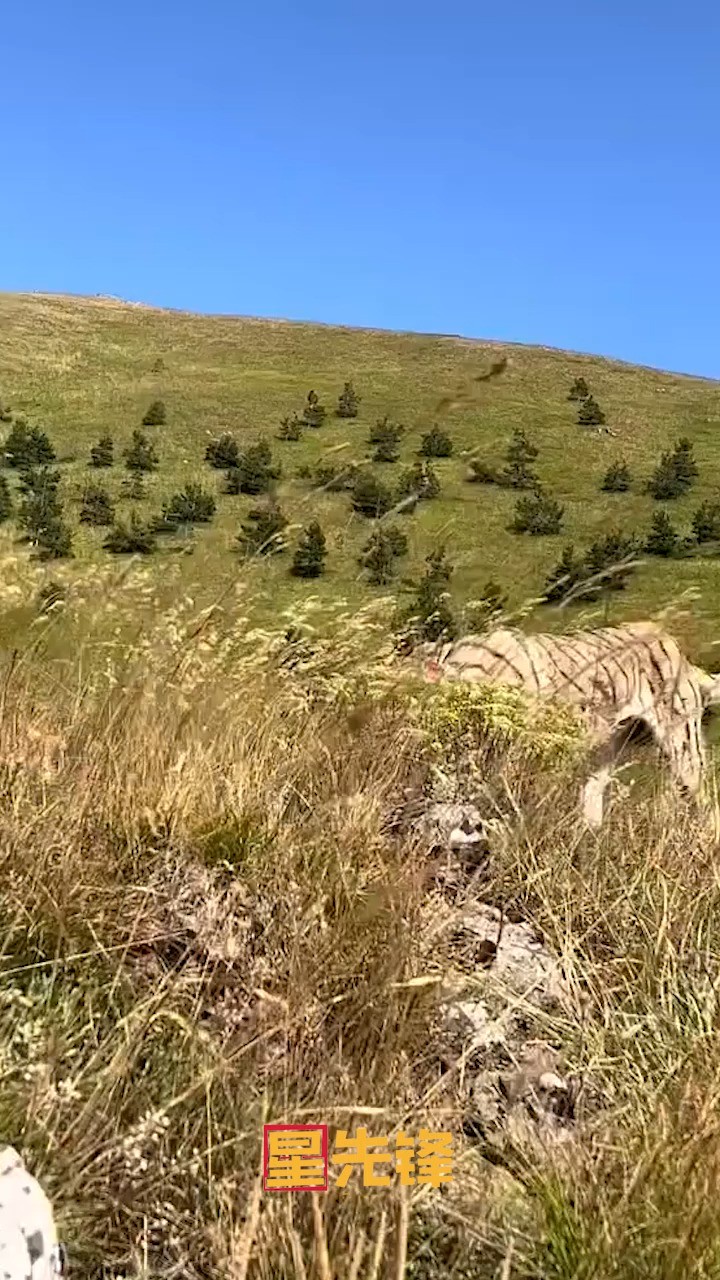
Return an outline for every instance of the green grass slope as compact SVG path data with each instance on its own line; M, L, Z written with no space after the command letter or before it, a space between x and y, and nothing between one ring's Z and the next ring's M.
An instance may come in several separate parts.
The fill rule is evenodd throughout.
M307 599L364 603L374 595L358 568L357 557L370 532L369 522L352 512L347 494L316 493L294 475L300 466L328 455L364 460L369 429L385 414L406 425L399 463L375 466L394 486L402 467L413 461L423 432L439 421L455 442L455 456L436 463L443 494L403 519L411 552L400 573L413 573L439 541L446 543L455 567L453 592L459 602L470 600L490 577L501 582L514 605L537 594L567 540L581 547L615 524L627 531L646 530L657 505L641 488L661 452L683 434L693 441L701 475L689 496L667 505L679 527L687 530L693 509L705 498L720 495L720 384L562 351L437 336L357 330L312 324L191 315L101 298L0 294L0 399L48 431L59 452L68 516L74 528L75 559L69 566L32 569L39 583L46 575L75 577L111 558L102 549L103 531L79 526L73 497L88 474L88 450L103 431L114 435L118 456L151 400L162 397L168 409L167 425L148 429L162 462L140 509L155 514L165 498L189 479L199 479L218 493L218 513L212 524L195 532L190 556L166 548L147 563L161 600L171 559L186 591L207 600L231 588L243 572L233 542L253 498L223 496L224 477L203 462L206 443L221 431L232 431L242 446L266 434L283 469L279 500L294 526L319 518L328 538L327 572L312 584L289 576L290 553L265 560L253 570L252 610L266 618ZM530 538L507 531L517 494L466 482L466 450L499 462L514 427L524 427L541 450L536 466L544 485L565 506L565 525L560 537ZM625 592L612 601L612 617L641 616L691 588L698 590L700 629L709 637L720 608L720 560L696 558L679 562L648 561ZM281 417L301 410L311 387L329 409L326 424L294 444L275 439ZM582 374L606 414L613 436L585 431L576 424L576 405L567 400L570 383ZM623 454L635 476L634 493L606 495L598 487L609 462ZM344 381L351 379L362 398L359 419L342 421L333 414ZM4 555L30 559L11 524L0 529ZM473 383L501 354L510 357L504 377L489 383ZM126 473L121 463L97 476L117 496ZM544 622L559 626L557 611L547 611ZM452 406L438 414L438 404L448 397Z

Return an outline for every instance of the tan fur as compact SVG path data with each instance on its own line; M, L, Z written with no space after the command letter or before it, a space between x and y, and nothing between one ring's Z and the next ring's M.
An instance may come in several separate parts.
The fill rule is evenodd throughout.
M634 721L644 721L667 760L674 779L700 801L706 776L706 759L701 720L706 707L720 703L720 676L712 676L691 664L672 637L651 621L625 625L563 635L529 635L510 629L500 629L479 637L469 637L443 646L425 664L425 678L432 681L443 679L496 683L525 688L530 694L560 698L580 708L600 754L600 764L583 789L583 808L587 822L594 827L602 822L603 798L622 744L623 732Z

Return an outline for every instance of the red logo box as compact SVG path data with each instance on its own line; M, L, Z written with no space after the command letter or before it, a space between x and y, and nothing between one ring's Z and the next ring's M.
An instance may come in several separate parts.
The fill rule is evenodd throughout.
M263 1130L263 1191L328 1191L328 1125L317 1125L266 1124Z

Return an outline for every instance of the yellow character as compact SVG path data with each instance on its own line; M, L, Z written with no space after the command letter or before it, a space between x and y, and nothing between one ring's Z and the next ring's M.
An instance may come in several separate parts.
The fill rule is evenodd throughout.
M418 1137L417 1161L418 1171L418 1184L428 1184L438 1188L441 1183L448 1183L452 1181L452 1170L453 1160L451 1148L453 1134L445 1132L434 1132L421 1127Z
M396 1159L395 1164L400 1185L409 1186L416 1184L415 1139L403 1131L399 1131L395 1140Z
M369 1136L365 1127L358 1127L355 1139L349 1138L346 1130L338 1130L336 1138L336 1148L357 1148L332 1157L332 1163L346 1166L339 1173L337 1181L338 1187L346 1187L354 1165L362 1165L362 1180L364 1186L390 1186L390 1175L375 1174L374 1164L378 1162L386 1162L391 1159L388 1151L370 1151L368 1147L381 1145L387 1148L388 1140L386 1136Z

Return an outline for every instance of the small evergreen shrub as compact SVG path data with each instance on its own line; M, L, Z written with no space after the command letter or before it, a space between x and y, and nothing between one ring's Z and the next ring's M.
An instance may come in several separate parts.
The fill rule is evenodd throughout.
M572 385L568 396L568 400L573 401L581 401L586 399L591 395L586 381L582 376L575 379Z
M353 419L358 417L359 409L361 398L357 394L351 382L345 382L343 389L339 397L336 413L337 417L343 419Z
M133 430L132 444L124 452L126 468L131 471L149 473L158 469L159 463L158 456L152 444L140 429Z
M156 536L152 528L141 519L137 512L133 511L130 516L129 521L123 520L117 520L103 544L104 549L113 554L130 554L149 555L155 552L157 547Z
M605 492L626 492L630 490L631 486L631 477L629 469L625 461L621 459L612 463L608 468L603 478L601 486L601 490Z
M323 425L326 417L326 409L320 402L316 392L312 390L308 393L307 401L303 413L303 418L308 426L314 428L318 428Z
M532 493L526 494L518 499L513 520L510 527L511 531L518 534L528 534L532 536L553 536L559 534L562 528L564 509L559 503L540 490L536 490Z
M577 422L579 426L591 427L603 425L605 422L605 414L597 402L592 395L588 395L580 404L578 410Z
M56 460L56 452L46 433L36 426L29 427L24 419L18 418L13 424L4 445L4 449L6 464L13 469L21 470L30 467L40 467L48 465Z
M693 446L686 437L677 441L672 451L662 453L660 461L647 485L647 492L657 500L669 500L682 496L693 484L699 472L693 454Z
M680 538L666 510L659 510L653 514L650 532L645 543L645 549L648 554L668 558L673 556L678 552Z
M272 502L267 502L251 509L246 520L242 525L237 540L240 550L245 557L274 554L284 551L285 547L283 532L289 522L278 506Z
M269 492L281 475L281 468L273 462L272 453L269 443L265 439L261 439L240 455L237 466L230 468L227 473L226 494L246 494L254 496Z
M413 496L419 501L429 501L438 497L441 491L441 485L436 472L430 463L426 461L418 461L402 473L397 488L397 500Z
M692 518L692 527L694 538L698 544L716 541L720 541L720 502L705 501L695 512Z
M524 431L516 429L506 451L505 467L495 475L495 482L504 487L525 490L530 490L536 488L539 480L531 465L538 455L539 450L528 438Z
M90 450L90 464L93 468L100 469L112 467L114 462L114 443L112 437L105 433Z
M278 432L278 440L296 442L301 440L303 432L303 421L295 414L291 417L287 416L281 420L280 426Z
M205 461L213 468L219 470L226 470L237 466L239 462L240 452L238 443L230 433L224 433L219 437L209 442L205 451Z
M436 458L448 458L452 456L453 450L453 443L450 436L436 424L429 432L423 435L419 451L420 456L427 459Z
M325 536L319 523L316 519L310 523L302 533L292 561L291 572L294 576L309 579L318 577L324 572L327 550Z
M397 559L407 554L408 542L406 535L395 526L378 526L365 545L359 558L359 564L366 573L369 581L373 585L385 585L394 578Z
M155 400L149 406L142 419L142 425L147 427L165 425L167 417L165 403L161 400Z
M372 472L360 472L355 479L352 490L352 505L354 510L367 517L376 519L386 514L393 507L393 496L389 489Z
M107 490L100 485L92 484L86 486L83 494L79 518L80 522L98 527L114 525L115 520L115 511L113 502Z
M426 558L424 572L418 580L408 582L404 585L409 597L407 605L399 610L396 619L396 634L403 647L421 642L434 642L444 638L451 639L457 634L458 627L449 590L449 584L454 568L448 561L445 550L441 545Z
M209 523L212 519L216 510L216 501L213 495L204 489L200 484L189 482L183 490L173 495L163 508L163 520L166 526L173 528L186 524Z

